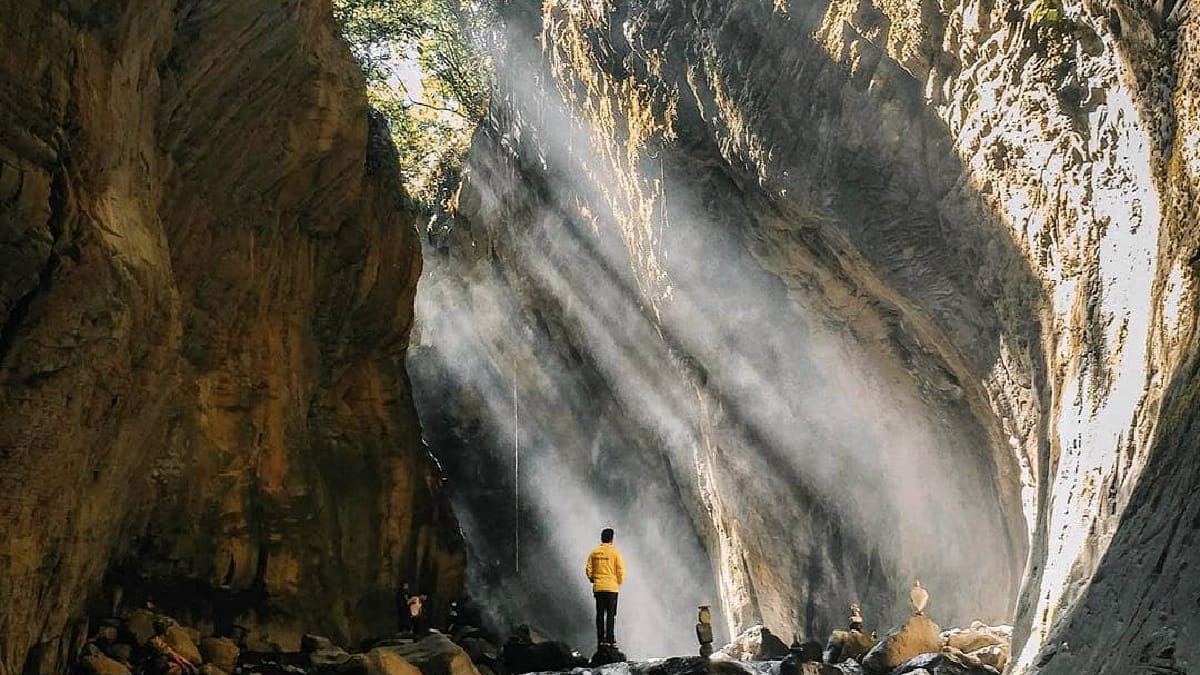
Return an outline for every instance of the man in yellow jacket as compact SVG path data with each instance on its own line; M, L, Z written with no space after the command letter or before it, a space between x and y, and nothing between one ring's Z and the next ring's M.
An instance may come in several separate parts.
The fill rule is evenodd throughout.
M614 532L610 527L601 532L601 544L591 552L587 560L585 571L587 578L593 585L593 591L596 603L596 626L599 645L616 645L614 632L619 588L623 581L625 571L622 556L613 544Z

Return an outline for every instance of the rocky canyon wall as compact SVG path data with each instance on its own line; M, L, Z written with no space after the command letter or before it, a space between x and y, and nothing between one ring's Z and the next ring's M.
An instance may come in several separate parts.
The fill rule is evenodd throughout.
M458 529L443 496L438 468L421 443L404 364L420 255L411 214L403 205L394 153L381 122L369 118L360 74L339 37L327 2L303 0L265 4L230 1L9 2L0 3L0 570L0 673L49 672L64 668L92 617L147 600L209 629L248 626L252 645L295 647L302 630L324 631L346 640L384 631L395 622L394 589L401 578L447 597L461 585L463 562Z
M917 576L932 588L934 616L947 622L1012 619L1017 623L1016 671L1113 672L1196 663L1196 596L1186 565L1195 558L1194 433L1196 202L1196 10L1188 3L1068 2L1063 23L1033 26L1027 7L977 0L939 2L563 2L506 4L508 41L493 113L476 143L450 234L429 244L443 253L426 283L456 301L421 302L422 354L433 364L464 342L487 357L479 367L418 369L418 391L448 392L465 371L489 372L504 397L486 390L438 398L475 425L434 424L465 455L508 456L521 424L504 401L526 401L554 422L563 400L592 420L626 419L612 446L569 430L550 433L578 498L537 507L553 523L602 503L570 543L578 551L603 519L635 531L632 547L694 558L693 537L701 542L730 628L761 621L779 632L820 633L857 599L884 625L904 612L902 592ZM667 520L684 528L664 545L640 541L639 523L656 515L632 498L665 481L680 502ZM456 495L465 514L508 503L513 467L501 459L492 477L499 490ZM637 467L640 480L617 493L599 480L616 466ZM521 514L482 529L484 541L508 541ZM562 363L547 375L530 367L537 353L558 353Z

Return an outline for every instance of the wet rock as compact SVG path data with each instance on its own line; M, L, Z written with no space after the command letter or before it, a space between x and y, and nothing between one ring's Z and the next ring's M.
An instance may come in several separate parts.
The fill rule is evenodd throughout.
M1010 647L1007 643L988 646L971 652L970 655L978 659L983 663L1000 671L1004 670L1010 657Z
M820 645L814 641L810 641L803 643L793 643L789 650L789 654L781 661L779 668L779 675L804 675L807 671L806 664L822 662L822 654Z
M478 666L480 664L494 664L499 660L500 654L500 649L486 640L480 637L471 636L459 639L457 642L467 653L470 658Z
M820 661L812 661L802 662L794 661L790 655L780 664L779 675L842 675L843 671L839 669L834 665L821 663Z
M311 665L319 668L344 664L352 657L349 653L328 638L312 634L305 634L301 641L301 653L307 655L307 660Z
M127 665L106 656L97 649L92 648L80 659L80 670L83 675L130 675L130 670Z
M371 650L370 654L388 652L399 656L417 668L424 675L479 675L468 654L446 636L439 633L434 633L413 644L381 647Z
M834 630L831 634L824 651L824 661L835 664L848 660L857 660L870 651L877 641L868 634L855 630L848 631Z
M232 673L236 667L240 653L239 649L232 639L223 637L211 637L202 639L199 646L201 654L205 663L209 663L228 673Z
M909 660L892 671L891 675L922 675L926 673L930 675L999 675L999 671L982 663L977 659L964 654L958 650L949 647L936 654L921 654Z
M169 646L193 664L200 665L204 661L201 654L188 629L172 622L168 627L163 638Z
M788 647L783 641L764 626L756 624L739 635L729 644L719 650L731 659L742 661L765 660L781 658L787 655L789 651Z
M590 661L591 667L597 667L614 663L626 662L627 656L614 645L601 645L596 651Z
M306 654L325 649L339 649L341 648L328 638L313 634L304 634L301 639L301 652Z
M938 653L942 645L939 627L925 615L914 615L902 626L880 640L862 659L863 671L871 675L886 675L919 654Z
M95 637L96 641L102 644L109 643L115 643L119 638L119 631L117 627L109 625L105 625L98 628Z
M645 675L754 675L751 670L737 662L696 656L690 657L674 657L652 665L645 670Z
M1009 645L1011 641L1012 627L1007 625L997 626L989 626L981 622L976 621L967 629L952 629L942 632L942 638L944 644L966 653L974 652L993 645Z
M395 651L394 647L381 647L372 650L366 654L356 654L337 669L338 673L349 675L422 675L421 670Z
M543 634L529 626L523 625L516 632L505 644L502 655L503 661L511 673L519 673L562 670L578 665L586 665L587 661L565 643L551 640Z
M159 619L158 615L146 609L138 609L131 612L125 623L125 630L132 639L136 646L144 646L155 634L154 622Z
M107 645L104 650L105 654L111 658L124 664L131 665L133 661L134 646L128 643L121 642L115 644Z

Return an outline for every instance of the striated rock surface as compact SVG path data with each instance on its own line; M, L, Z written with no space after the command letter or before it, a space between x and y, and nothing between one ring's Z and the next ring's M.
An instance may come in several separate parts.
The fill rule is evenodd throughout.
M450 234L434 241L429 290L445 292L421 311L426 369L417 363L418 405L446 449L452 477L482 448L504 485L456 496L467 518L492 518L474 539L510 555L514 524L543 517L566 529L624 525L640 558L640 515L670 513L671 535L655 554L694 559L693 536L702 542L731 632L760 622L779 632L823 633L835 607L861 600L884 625L903 614L902 590L917 576L930 588L932 611L946 623L1017 621L1012 650L1016 671L1123 673L1142 666L1178 670L1197 661L1195 559L1196 412L1198 203L1197 12L1194 3L1068 2L1066 20L1051 30L988 0L911 1L582 3L509 3L506 19L513 30L491 119L476 142ZM523 427L566 459L555 477L590 515L582 519L534 494L512 515L513 454ZM442 396L466 372L488 374L485 393ZM586 550L586 533L541 543L548 549ZM598 423L582 435L559 428L585 413ZM465 350L481 355L467 369L444 365ZM612 490L603 476L653 476ZM430 415L427 400L446 403L453 421ZM528 406L525 421L501 400ZM666 478L676 495L654 492Z
M442 496L437 466L422 448L403 363L420 259L411 217L403 208L390 144L380 124L368 118L361 77L338 38L328 3L306 0L271 4L182 0L31 3L0 1L0 598L0 674L60 671L82 638L84 611L105 615L148 599L193 626L246 625L252 645L297 646L301 627L350 639L394 626L393 588L401 578L445 596L457 591L463 570L457 527Z

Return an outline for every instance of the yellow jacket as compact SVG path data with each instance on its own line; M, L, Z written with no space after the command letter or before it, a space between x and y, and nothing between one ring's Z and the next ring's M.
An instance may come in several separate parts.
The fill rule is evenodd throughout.
M586 576L593 584L593 592L618 592L620 586L623 582L625 572L623 559L616 547L608 543L603 543L590 553L585 569Z

